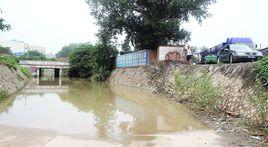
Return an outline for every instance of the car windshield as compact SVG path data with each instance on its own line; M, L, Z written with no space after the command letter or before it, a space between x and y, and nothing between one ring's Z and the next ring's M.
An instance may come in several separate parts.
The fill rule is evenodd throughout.
M239 51L252 50L252 49L245 45L233 44L234 45L230 45L230 48L233 50Z

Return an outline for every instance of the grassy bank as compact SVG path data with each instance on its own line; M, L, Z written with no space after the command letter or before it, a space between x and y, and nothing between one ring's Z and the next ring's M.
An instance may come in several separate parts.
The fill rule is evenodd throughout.
M191 103L191 107L192 106L199 109L210 109L218 111L221 101L221 91L220 87L217 87L213 86L212 81L212 77L206 72L204 72L200 77L192 76L194 75L189 75L185 76L179 72L176 73L174 72L176 93L180 96L182 101L186 101Z
M25 76L30 77L31 75L31 74L28 69L19 65L19 62L17 58L13 56L0 56L0 63L6 65L10 68L14 69L15 70L20 70Z
M23 74L29 78L31 77L31 74L28 69L19 65L19 62L17 58L13 56L7 55L5 56L0 56L0 64L2 64L6 66L10 69L21 71ZM9 96L9 95L6 91L2 89L2 91L0 88L0 102L4 100L5 98ZM22 78L21 76L17 75L18 78Z
M4 97L5 98L9 95L4 91L0 91L0 103L3 99L4 101Z
M249 101L252 103L256 110L262 122L264 122L268 121L268 57L267 57L260 60L257 62L256 63L254 67L254 71L256 72L256 80L255 82L256 84L254 88L255 89L252 95L248 97ZM267 130L268 130L268 126L266 126ZM268 131L266 132L268 133Z

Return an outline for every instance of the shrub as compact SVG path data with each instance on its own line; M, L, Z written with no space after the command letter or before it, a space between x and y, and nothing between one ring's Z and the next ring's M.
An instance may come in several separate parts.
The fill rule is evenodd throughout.
M196 106L201 108L205 108L218 110L220 103L221 92L219 87L215 87L213 86L211 76L204 72L201 77L195 77L191 75L189 75L185 76L180 73L175 73L174 78L175 76L176 87L176 91L179 96L190 101Z
M6 92L1 90L0 93L0 101L7 97L8 95Z
M24 75L28 77L28 78L32 76L32 75L28 69L24 67L20 66L17 66L17 67Z
M257 61L254 67L255 72L256 70L256 75L257 77L255 83L256 83L253 94L250 96L249 97L250 102L253 104L257 111L260 115L263 120L264 121L265 121L265 117L268 117L267 115L268 113L268 57L266 57L261 60Z
M117 51L115 47L110 45L96 44L98 45L83 45L76 49L71 53L69 57L70 65L70 75L74 77L91 78L92 78L97 81L103 81L107 79L113 67L115 58L117 54Z
M255 67L254 67L257 74L257 80L259 80L259 81L263 86L264 87L267 89L268 87L268 57L266 57L256 62Z
M260 115L263 120L265 120L265 117L268 117L268 92L258 81L257 84L254 89L255 89L254 93L249 97L250 103L251 101L254 107L255 107L257 111Z
M111 72L113 68L115 61L115 57L117 56L118 52L114 46L108 45L98 44L94 49L92 52L92 62L93 76L94 80L99 81L103 81L107 79Z
M92 58L92 51L94 48L94 46L92 45L83 45L79 47L72 52L69 57L70 65L70 76L75 77L77 77L88 78L92 76L92 68L91 64Z

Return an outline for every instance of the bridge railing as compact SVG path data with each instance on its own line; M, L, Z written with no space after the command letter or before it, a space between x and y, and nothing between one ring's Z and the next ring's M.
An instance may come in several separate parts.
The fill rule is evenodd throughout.
M26 60L21 60L20 63L22 65L37 65L52 66L69 66L70 64L66 62L49 61L40 61Z

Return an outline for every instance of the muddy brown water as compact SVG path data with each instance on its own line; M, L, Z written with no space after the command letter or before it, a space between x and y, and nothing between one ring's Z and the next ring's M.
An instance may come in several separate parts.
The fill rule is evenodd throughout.
M113 140L153 140L155 134L191 131L199 131L208 130L206 126L195 118L187 109L180 105L171 103L161 98L149 94L136 88L122 87L111 87L104 83L92 83L82 79L67 79L45 78L35 78L27 86L15 95L2 103L0 109L0 125L4 126L37 129L51 130L60 134L83 135L90 139Z

